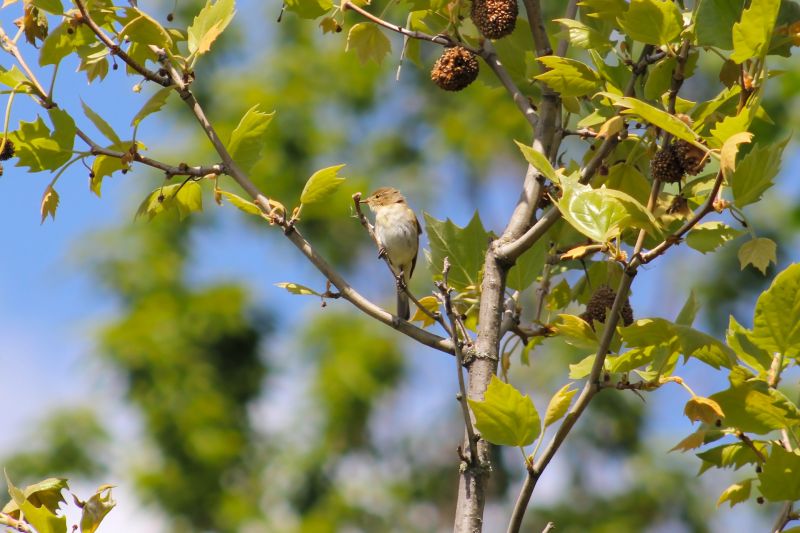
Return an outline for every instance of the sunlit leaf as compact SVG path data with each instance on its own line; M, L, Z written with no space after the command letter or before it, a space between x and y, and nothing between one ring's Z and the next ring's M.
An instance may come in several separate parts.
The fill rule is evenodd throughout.
M736 483L731 485L724 490L718 499L717 508L727 501L731 508L737 504L747 500L750 496L752 480L748 479L740 483Z
M151 114L159 111L165 104L169 97L174 91L170 86L159 90L151 96L148 100L136 114L131 121L131 126L136 127L145 118Z
M558 184L558 178L554 169L546 156L529 146L519 142L515 141L527 162L542 174L546 178Z
M493 444L519 447L528 445L534 442L541 432L541 424L539 416L533 403L527 395L524 396L511 385L505 383L496 376L492 376L492 379L485 393L483 401L469 400L469 404L475 416L475 424L482 437Z
M800 353L800 264L792 264L776 276L769 288L760 295L756 303L752 339L755 344L769 353L780 353L787 357L797 357Z
M740 21L733 25L732 36L734 53L729 58L737 63L741 63L749 58L762 56L766 54L770 43L772 33L780 6L780 0L752 0L747 8L742 11Z
M718 420L724 418L724 414L721 408L717 402L708 398L697 396L693 396L686 404L684 408L684 415L693 422L698 421L704 422L708 424L713 424Z
M429 268L432 275L438 279L442 277L443 261L447 257L451 266L448 278L449 284L458 291L463 291L471 287L480 287L481 274L489 239L489 233L485 230L477 212L465 227L461 228L448 219L444 221L438 220L424 212L425 227L430 245L430 259Z
M800 499L800 450L788 451L781 446L773 444L771 452L767 460L758 476L760 483L759 491L768 501L792 501Z
M235 14L235 0L217 0L213 3L207 0L206 4L194 19L187 32L188 48L191 54L201 55L209 51L212 44L222 33L232 20Z
M551 399L547 408L544 420L544 428L548 427L563 417L566 413L573 398L577 392L577 390L571 389L572 383L566 383Z
M48 215L54 220L59 201L59 196L56 190L50 185L48 185L43 195L40 207L41 223L43 223Z
M301 204L310 204L324 200L338 188L345 180L345 178L338 176L338 172L346 165L342 164L322 169L314 173L307 181L301 194L300 200Z
M81 533L94 533L98 528L105 517L116 505L111 493L113 485L103 485L86 501L83 504L80 526Z
M249 173L254 165L261 157L266 141L266 132L275 113L265 113L258 110L258 105L254 105L246 112L232 133L228 145L228 149L235 162L244 173Z
M631 0L628 10L619 18L619 22L626 34L633 39L640 42L655 45L668 44L680 34L683 26L683 22L680 10L674 2L666 0Z
M536 79L544 82L563 97L576 96L581 96L593 93L597 90L601 80L598 74L584 63L576 60L554 56L543 56L538 60L549 69L543 73L535 76Z

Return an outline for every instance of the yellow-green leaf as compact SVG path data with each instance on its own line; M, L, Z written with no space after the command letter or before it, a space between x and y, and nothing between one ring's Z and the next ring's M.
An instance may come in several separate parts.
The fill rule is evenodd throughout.
M113 486L105 484L99 487L93 495L85 502L83 502L82 513L80 524L81 533L95 533L95 532L107 514L113 509L116 504L111 493Z
M775 242L768 238L759 237L751 240L743 244L739 249L738 256L740 263L740 269L743 270L747 265L752 265L759 270L765 275L768 267L770 263L777 264L777 246Z
M720 496L717 503L717 508L725 502L728 501L731 508L738 503L745 501L750 497L752 479L748 479L740 483L736 483L731 485L724 490Z
M677 138L685 140L692 143L696 142L696 135L688 125L678 118L664 111L654 107L638 99L630 97L622 97L612 93L604 92L599 94L611 100L614 105L625 108L622 114L633 114L654 125L670 133Z
M556 56L545 56L538 59L549 70L534 77L542 81L556 91L560 93L562 97L581 96L595 92L600 84L601 78L595 71L580 61Z
M523 395L511 385L505 383L496 376L492 376L483 401L469 400L469 404L475 416L475 424L482 437L493 444L519 447L526 446L534 442L541 432L541 424L539 416L532 401L527 395Z
M168 98L174 91L170 86L159 90L154 94L148 100L134 117L131 122L131 126L136 127L145 118L149 115L158 111L164 106Z
M191 26L188 29L188 49L191 54L201 55L209 51L212 44L221 34L229 24L235 15L235 5L234 0L218 0L213 3L209 0L207 0L206 4L194 19Z
M565 415L574 396L577 392L577 390L571 390L572 383L567 383L551 398L546 411L544 422L544 428L548 427L560 419Z
M319 170L312 175L307 181L301 194L300 200L301 204L310 204L324 200L337 188L345 181L345 178L338 176L338 172L346 165L341 164Z
M321 294L316 291L305 286L301 285L291 282L283 282L274 284L278 287L284 289L292 294L299 295L308 295L321 296Z
M235 194L225 191L217 190L216 193L226 198L229 202L240 210L248 214L259 216L263 215L262 211L256 204L245 199Z
M354 50L362 63L367 63L370 59L380 64L382 60L391 50L391 44L389 40L381 31L377 25L370 23L358 23L351 27L347 40L346 51Z
M545 155L525 144L515 141L527 162L542 174L546 178L556 183L558 182L558 178L554 169Z
M246 112L232 133L228 145L228 150L242 172L248 173L261 157L266 140L266 132L275 113L265 113L258 110L258 105L254 105Z
M768 51L780 4L780 0L752 0L748 8L742 11L741 20L733 25L732 34L734 52L729 58L737 63L741 63L750 58L764 56Z
M683 26L683 21L680 10L672 0L631 0L628 10L619 18L619 22L626 34L634 40L644 43L656 45L668 44L680 34Z

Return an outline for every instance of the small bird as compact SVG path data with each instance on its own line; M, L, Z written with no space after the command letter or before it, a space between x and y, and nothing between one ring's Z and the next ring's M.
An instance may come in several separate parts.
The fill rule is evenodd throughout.
M389 187L383 187L378 189L361 202L366 203L375 215L374 231L379 244L379 257L386 257L398 281L397 294L397 315L407 321L410 316L410 311L408 297L403 290L401 284L407 284L413 273L417 257L421 229L418 219L413 211L408 205L404 197L397 189Z

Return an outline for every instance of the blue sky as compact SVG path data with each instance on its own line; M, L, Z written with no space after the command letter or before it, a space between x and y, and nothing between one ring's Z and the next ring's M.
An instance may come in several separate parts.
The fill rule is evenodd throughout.
M62 197L56 220L40 224L39 204L50 175L35 174L7 165L0 181L0 225L3 229L0 274L0 365L3 383L0 398L6 406L0 440L0 456L25 446L31 424L56 407L90 404L98 408L105 420L111 421L115 436L137 441L137 414L123 405L119 383L93 356L92 332L116 313L115 303L85 272L74 250L93 244L85 237L97 229L131 222L143 190L139 180L152 175L142 170L105 180L102 200L88 191L88 171L78 164L65 173L56 187ZM292 281L319 287L324 281L289 245L270 237L287 261L270 261L263 234L271 230L243 224L237 212L220 210L206 197L207 208L219 211L220 224L195 236L195 265L190 275L199 284L224 278L249 280L257 301L299 309L295 316L320 312L317 300L291 297L272 285L279 281ZM126 77L121 70L111 72L103 85L88 86L82 76L74 75L75 63L69 60L61 67L56 96L60 106L74 112L80 127L97 134L79 114L81 97L121 132L127 131L128 123L150 93L134 94L130 88L139 80ZM638 316L658 315L673 318L683 304L693 269L687 263L704 265L712 260L685 249L642 271L637 280L633 304ZM432 423L433 418L457 409L452 400L455 384L430 399L435 408L412 401L419 389L433 390L441 375L451 375L452 360L409 345L412 370L409 384L397 394L400 402L412 404L403 416L408 425ZM691 431L689 421L674 414L686 398L677 387L648 396L655 419L654 446L668 448ZM109 481L117 484L119 507L107 518L106 531L159 531L158 518L150 511L146 514L153 523L144 523L136 498L124 485L123 468ZM478 196L487 200L482 213L484 222L497 232L517 192L518 176L507 168ZM162 142L180 143L181 135L172 121L153 116L140 126L139 138L152 147ZM473 209L462 190L463 201L434 206L411 202L418 210L427 209L438 218L452 217L459 224L466 223ZM723 376L713 378L701 365L691 365L683 373L699 394L710 393L725 385ZM375 280L386 268L377 261L364 263L364 275L353 279L368 280L361 289L379 300L391 283ZM769 193L766 201L797 197L799 185L787 179L800 162L796 154L783 170L781 185ZM753 517L741 507L716 513L720 531ZM32 120L39 109L19 97L12 113L12 129L19 120ZM236 24L260 19L241 15L264 7L253 1L240 1ZM3 27L12 32L7 9L0 13ZM260 411L277 417L279 409L263 404ZM679 272L668 285L662 282L667 271ZM488 521L504 522L506 517L489 513ZM0 56L0 65L9 66L10 56ZM81 486L79 492L85 496L93 487ZM557 477L558 462L547 475ZM558 498L557 483L549 496ZM537 398L541 410L547 398ZM122 447L112 453L125 456ZM265 423L281 424L279 418Z

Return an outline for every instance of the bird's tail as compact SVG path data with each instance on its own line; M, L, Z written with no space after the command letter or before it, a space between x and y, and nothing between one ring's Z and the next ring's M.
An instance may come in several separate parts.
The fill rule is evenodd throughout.
M410 314L409 299L407 295L403 290L398 287L397 292L397 316L405 320L409 320Z

